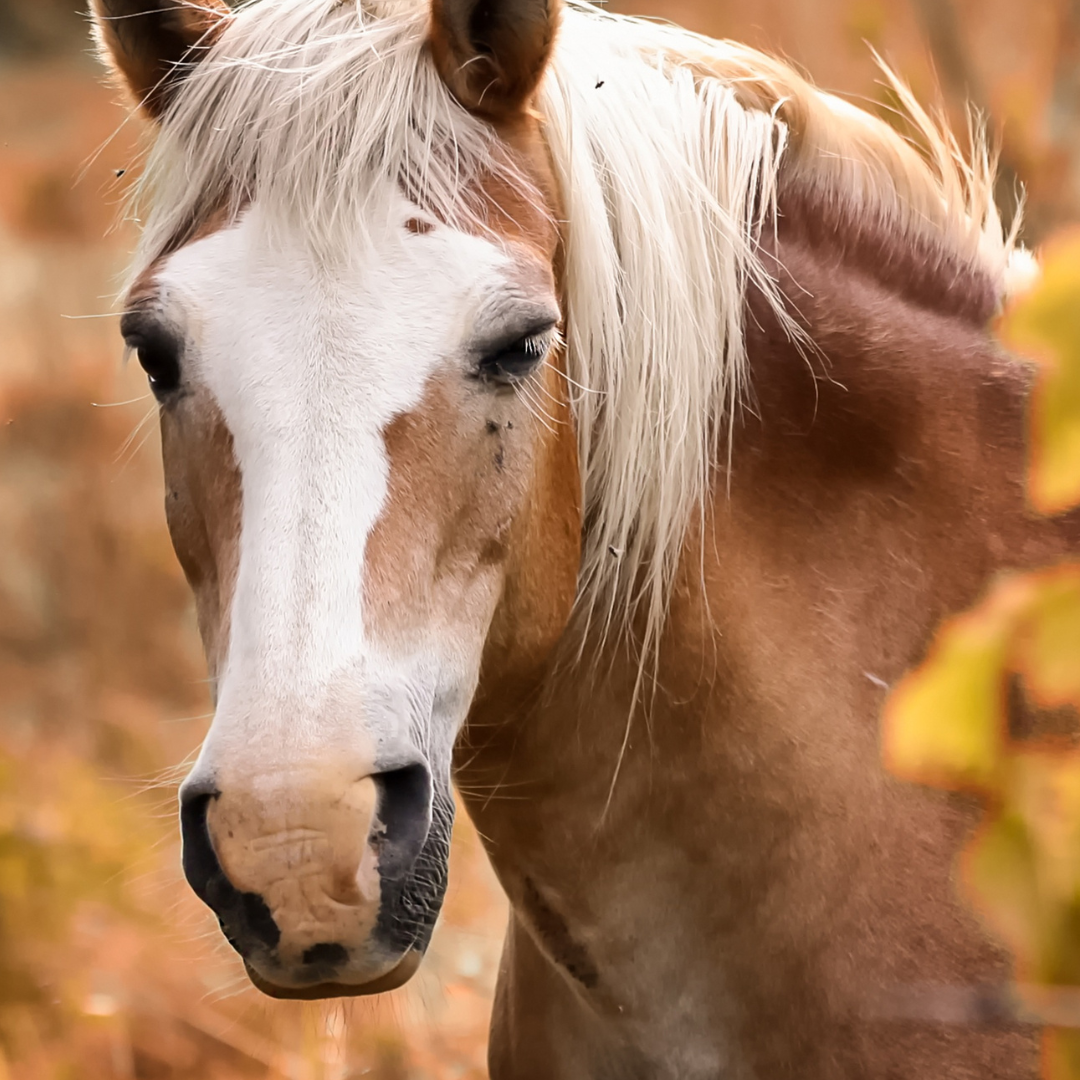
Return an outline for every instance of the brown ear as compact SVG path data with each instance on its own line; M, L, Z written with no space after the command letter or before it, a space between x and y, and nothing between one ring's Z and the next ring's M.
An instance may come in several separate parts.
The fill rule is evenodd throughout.
M432 0L431 48L440 74L459 101L471 111L497 119L505 119L526 108L539 82L551 52L559 20L560 0Z
M231 14L226 0L90 0L96 35L103 56L143 110L153 118L158 119L168 106L187 69L201 58L217 38Z

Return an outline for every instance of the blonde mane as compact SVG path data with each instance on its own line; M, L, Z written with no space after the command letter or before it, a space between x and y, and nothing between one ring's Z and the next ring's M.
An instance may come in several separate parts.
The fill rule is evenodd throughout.
M915 241L934 243L1004 290L1013 246L994 209L992 162L980 135L966 161L951 136L894 82L924 150L920 153L882 121L812 86L789 66L735 43L713 41L670 26L602 13L580 0L570 0L537 105L562 192L567 261L565 283L567 365L580 450L586 525L579 600L582 611L604 633L636 611L644 616L645 649L658 638L688 525L703 505L748 376L743 331L745 290L757 287L796 334L759 252L759 238L776 224L778 184L791 181ZM195 69L165 120L139 187L147 218L135 274L226 206L259 198L279 219L297 223L326 258L361 225L381 184L397 182L446 221L485 227L476 179L493 170L528 185L489 126L464 111L450 96L427 51L427 0L254 0L241 6L207 60Z

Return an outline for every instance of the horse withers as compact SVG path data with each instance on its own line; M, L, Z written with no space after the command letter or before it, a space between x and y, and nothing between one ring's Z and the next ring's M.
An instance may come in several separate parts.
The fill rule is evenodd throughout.
M553 0L257 0L233 10L221 0L92 0L102 51L157 133L137 194L145 227L120 326L160 402L169 528L196 601L217 705L208 737L181 793L185 872L264 992L280 997L322 997L387 991L413 975L429 942L445 888L455 780L512 904L489 1050L493 1078L1024 1078L1038 1070L1032 1033L888 1007L916 989L977 987L1007 977L1007 961L954 896L950 868L977 812L967 801L895 782L881 768L877 719L885 688L922 655L939 618L971 600L994 569L1048 561L1078 544L1076 522L1040 520L1024 508L1022 428L1029 372L1000 354L986 329L1019 265L992 202L993 176L980 146L969 163L899 86L925 153L867 114L814 88L787 66L741 46Z

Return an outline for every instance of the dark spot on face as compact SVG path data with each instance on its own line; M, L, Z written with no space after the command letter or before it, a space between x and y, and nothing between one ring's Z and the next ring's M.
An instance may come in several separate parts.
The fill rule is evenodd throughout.
M505 451L501 446L496 453L494 458L495 466L498 471L502 471L505 463Z
M486 423L486 430L488 434L496 434L499 432L500 428L499 424L489 419Z
M320 943L309 948L302 954L302 962L306 965L317 965L337 968L345 964L349 958L347 948L337 943Z
M512 430L514 426L512 422L513 421L507 421L507 422L506 426L507 430Z
M503 563L507 557L507 547L505 543L497 539L486 541L479 554L479 564L485 566L497 566Z
M524 882L523 908L554 961L563 967L577 981L588 989L594 989L599 983L599 972L587 949L573 937L564 919L541 895L531 879L526 878Z

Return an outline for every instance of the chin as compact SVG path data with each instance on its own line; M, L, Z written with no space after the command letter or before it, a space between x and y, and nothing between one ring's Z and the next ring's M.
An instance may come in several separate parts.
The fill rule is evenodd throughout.
M423 958L422 952L411 950L390 970L369 980L356 982L329 981L303 986L284 986L276 984L257 972L250 964L245 963L248 976L255 987L267 996L281 1000L319 1000L331 998L367 996L394 990L407 983L417 971Z

